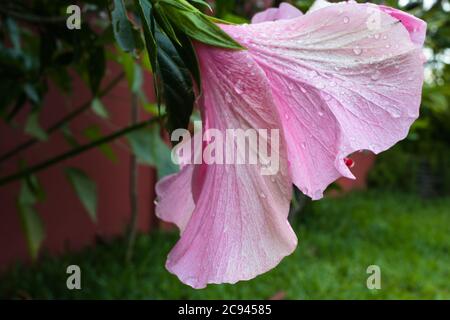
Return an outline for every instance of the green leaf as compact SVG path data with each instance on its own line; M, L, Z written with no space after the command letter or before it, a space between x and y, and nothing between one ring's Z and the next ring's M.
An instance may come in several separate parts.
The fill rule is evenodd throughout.
M196 83L200 93L201 93L201 79L198 58L195 51L191 41L185 34L178 33L177 36L181 45L175 44L174 45L184 63L189 70Z
M95 114L102 118L107 119L109 118L109 113L107 109L105 108L103 104L99 98L95 98L92 100L91 107L92 109Z
M193 2L191 3L196 4L202 7L206 8L212 12L213 11L209 3L203 0L189 0L189 2Z
M177 50L168 37L158 30L156 30L156 39L158 46L158 76L162 79L166 110L167 114L167 125L170 132L179 128L187 128L190 120L190 115L192 114L195 97L193 90L193 86L189 71L179 55Z
M46 196L45 192L42 186L35 175L31 175L26 178L25 181L27 184L29 189L32 193L34 197L34 202L40 202L44 200L45 200Z
M62 133L64 138L69 145L70 146L74 148L77 147L79 147L79 144L76 138L73 134L68 123L61 128L61 133Z
M68 168L64 171L66 172L66 176L70 182L74 190L84 207L87 211L91 219L94 223L97 222L97 188L95 182L90 179L82 170L75 168Z
M133 26L127 15L125 6L122 0L114 0L114 8L111 13L114 34L117 42L122 50L126 52L131 52L137 49L142 48L142 43L140 43L140 36L137 31Z
M141 90L144 81L144 77L143 72L141 67L130 54L122 53L119 57L118 61L123 67L128 84L129 87L132 92L137 93Z
M178 43L179 41L176 34L175 30L166 14L159 4L160 3L156 3L155 6L156 10L154 15L157 22L159 26L165 33L170 38L175 42Z
M141 62L144 69L145 70L151 73L153 73L153 67L150 62L150 58L148 52L149 51L144 51L142 54L141 58Z
M39 119L39 112L36 110L30 113L27 119L25 126L25 132L30 135L42 141L46 141L48 140L48 136L44 129L40 126Z
M41 246L45 236L44 226L42 221L40 217L34 207L35 203L37 202L37 198L26 181L23 181L20 193L17 202L17 206L21 223L22 229L24 233L26 240L29 252L33 260L37 258L39 250Z
M104 49L101 47L93 47L89 55L88 60L88 73L89 85L92 92L95 96L98 93L102 79L103 79L106 69L106 59Z
M160 0L157 7L159 11L163 12L177 28L192 38L204 43L214 46L224 48L239 50L246 49L238 43L215 24L204 14L184 0Z
M21 48L20 29L15 20L11 18L7 17L5 21L6 28L8 31L9 36L14 49L17 52L19 52Z
M153 11L152 4L147 0L138 0L137 3L138 10L143 24L142 26L144 31L144 35L150 63L152 70L156 70L157 62L157 50L156 41L154 37L155 23L153 15Z
M160 130L159 126L155 125L154 126L133 132L127 135L127 137L134 153L138 158L141 163L148 164L157 168L159 178L169 175L178 171L178 167L171 161L171 152L168 146L163 141L160 134Z
M24 88L24 92L25 92L27 96L30 100L32 102L35 104L40 104L41 99L37 90L33 85L29 84L25 84L23 88Z
M101 130L99 127L94 125L89 127L84 130L84 135L91 141L95 141L103 137ZM99 146L99 150L110 160L114 162L118 161L117 157L113 150L109 144L103 144Z

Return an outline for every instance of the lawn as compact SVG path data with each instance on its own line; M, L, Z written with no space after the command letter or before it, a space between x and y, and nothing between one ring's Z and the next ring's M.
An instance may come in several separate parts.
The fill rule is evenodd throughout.
M138 237L133 262L124 264L125 241L119 239L81 252L58 258L45 258L33 267L17 266L0 279L0 298L27 297L49 299L116 299L267 299L277 295L289 299L450 299L450 198L425 201L411 195L374 192L352 193L341 198L323 200L309 205L301 217L297 217L294 224L300 242L296 251L272 271L253 280L232 285L213 285L203 290L195 290L182 284L164 269L166 255L178 238L178 234L159 231ZM66 287L66 266L77 263L82 269L82 291L69 291ZM366 268L370 265L378 265L381 269L381 290L369 290L366 286Z

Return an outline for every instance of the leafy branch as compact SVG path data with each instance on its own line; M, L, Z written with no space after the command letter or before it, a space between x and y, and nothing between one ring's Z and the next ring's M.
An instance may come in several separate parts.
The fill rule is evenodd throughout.
M12 182L16 180L19 180L35 174L50 167L68 159L79 155L85 152L126 135L144 128L161 120L162 116L153 118L151 120L140 122L136 124L132 125L113 133L110 135L103 137L92 142L78 147L60 155L54 157L41 163L35 165L23 170L17 172L6 177L0 178L0 187Z
M46 130L46 134L49 135L61 128L73 120L86 111L90 109L92 101L96 98L92 98L91 100L87 101L79 107L75 109L53 125ZM6 161L27 149L31 147L40 141L36 138L32 138L17 146L11 150L0 156L0 164ZM102 90L98 94L97 98L101 98L110 92L124 77L124 73L122 72L117 76Z

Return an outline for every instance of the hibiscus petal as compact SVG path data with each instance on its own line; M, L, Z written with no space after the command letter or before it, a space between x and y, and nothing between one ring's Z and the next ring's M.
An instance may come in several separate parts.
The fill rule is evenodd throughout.
M270 8L258 13L254 15L251 22L254 23L260 23L268 21L273 21L285 19L292 19L302 15L301 11L292 5L288 3L281 3L279 8Z
M345 3L329 6L292 20L272 22L270 26L259 24L244 26L223 26L224 30L243 43L268 76L276 104L281 115L288 147L288 153L294 183L305 193L315 199L319 199L328 185L340 176L354 177L343 161L346 156L358 150L367 149L377 153L385 150L406 137L410 126L418 116L423 82L422 48L411 42L407 30L394 18L372 5ZM375 12L379 18L375 29L371 21Z
M370 11L371 7L369 6L375 7L386 13L399 20L408 31L410 35L411 40L419 46L423 46L425 39L427 26L426 22L410 14L400 10L390 7L383 5L367 4ZM332 3L325 0L316 0L311 7L308 12L308 13L330 6L338 4L344 4L347 2ZM377 23L378 16L372 16L372 22Z
M167 222L174 223L179 229L182 234L190 218L195 206L193 200L191 187L193 170L193 165L187 165L182 168L180 172L166 177L159 181L156 186L157 202L155 213L157 217Z
M396 18L401 21L401 22L409 32L411 40L419 46L423 46L425 39L427 26L426 22L412 15L397 9L382 5L379 5L380 9L384 12Z
M248 280L275 267L283 257L290 254L296 247L297 239L287 220L292 187L288 172L286 151L281 131L279 155L280 159L279 175L267 176L261 175L261 165L204 164L195 166L192 183L195 208L178 242L169 255L166 266L169 271L177 275L181 281L195 288L203 288L209 283L234 283L241 280ZM274 111L273 101L268 83L263 72L244 50L239 52L219 49L197 44L196 49L201 66L203 93L200 103L205 130L212 128L219 129L222 133L227 129L280 129L279 115Z

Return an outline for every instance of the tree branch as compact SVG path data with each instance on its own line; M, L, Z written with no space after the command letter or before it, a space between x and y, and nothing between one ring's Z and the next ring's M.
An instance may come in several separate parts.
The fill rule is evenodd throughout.
M129 227L128 241L128 245L126 255L126 262L131 262L133 254L137 231L139 210L138 205L138 168L137 157L131 152L130 159L130 184L129 188L130 206L130 213L131 219ZM139 120L138 98L136 93L133 93L132 97L131 110L131 125L136 124Z
M85 145L80 146L69 151L63 154L57 156L51 159L30 167L24 170L19 171L6 177L0 178L0 186L3 186L16 180L18 180L41 171L49 167L68 159L76 156L82 153L99 146L114 140L134 131L141 129L147 126L158 122L161 117L156 117L149 120L142 122L136 124L125 128L110 135L104 137Z
M72 120L90 108L93 98L88 101L68 114L56 123L50 127L46 131L47 135L49 135L55 131L59 129ZM15 147L11 150L0 156L0 164L6 161L25 150L39 142L36 138L32 138L27 141ZM113 89L124 77L124 73L122 72L107 85L103 90L99 92L98 97L103 97Z
M33 14L23 13L15 11L10 10L7 8L0 6L0 12L17 19L28 22L35 23L50 23L50 24L66 22L67 18L66 16L38 16Z

